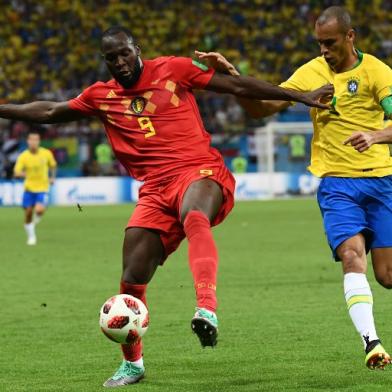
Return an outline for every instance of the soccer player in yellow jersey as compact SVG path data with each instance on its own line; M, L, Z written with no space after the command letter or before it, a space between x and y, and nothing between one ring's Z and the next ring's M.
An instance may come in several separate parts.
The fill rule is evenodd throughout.
M336 261L342 261L344 280L344 293L349 314L362 339L365 350L365 365L371 369L383 368L392 360L382 346L376 331L372 310L373 298L366 275L367 263L366 254L370 250L376 279L385 288L392 289L392 161L387 143L392 143L392 126L384 127L384 116L392 119L392 70L385 64L370 54L360 52L354 45L355 35L348 12L342 7L333 6L325 10L316 21L315 34L322 54L302 66L281 86L303 92L312 90L330 82L335 89L330 112L311 108L311 113L314 129L310 170L313 174L322 178L318 193L318 200L323 218L326 235ZM290 103L279 101L254 101L239 99L242 106L254 117L266 117L288 107ZM221 54L196 52L200 58L209 60L211 64L234 75L239 73Z
M53 184L56 173L56 161L51 151L40 146L40 134L37 132L29 132L27 139L28 149L23 152L18 158L14 170L15 177L21 177L25 178L24 184L23 205L25 212L25 229L28 237L27 242L28 245L35 245L37 241L35 230L35 225L38 224L46 208L48 196L49 184ZM48 173L50 170L50 178Z

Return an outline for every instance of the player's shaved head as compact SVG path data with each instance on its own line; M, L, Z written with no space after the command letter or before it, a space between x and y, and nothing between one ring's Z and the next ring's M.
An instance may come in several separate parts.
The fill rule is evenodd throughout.
M113 26L103 32L101 42L101 51L106 64L111 75L123 86L127 88L131 87L140 77L141 73L142 62L140 58L140 49L135 40L130 30L121 26Z
M336 21L340 31L345 34L352 29L351 23L351 19L350 15L346 9L342 7L338 6L331 6L323 11L316 21L316 25L323 25L332 21Z
M101 45L102 47L102 42L107 38L113 37L119 34L123 34L127 37L129 42L135 44L135 40L133 35L131 31L128 29L122 26L112 26L103 32L101 38Z
M351 17L345 8L338 6L333 6L324 10L316 21L315 28L315 35L320 47L321 54L330 67L335 72L340 72L350 68L357 61L358 57L354 47L355 33L351 25Z

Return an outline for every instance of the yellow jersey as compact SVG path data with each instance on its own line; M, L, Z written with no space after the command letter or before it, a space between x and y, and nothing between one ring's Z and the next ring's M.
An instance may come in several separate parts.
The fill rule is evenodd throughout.
M16 162L14 169L15 174L25 173L25 179L24 184L25 190L32 192L47 192L49 189L49 179L48 172L49 168L56 168L56 161L51 151L45 148L40 147L36 153L33 153L27 150L20 154Z
M357 152L352 146L342 144L354 131L362 131L373 132L384 128L384 113L380 103L385 97L392 95L392 69L372 55L357 51L359 56L358 63L351 69L345 72L336 73L331 70L323 57L318 57L301 66L287 81L281 84L282 87L304 92L314 90L328 83L332 83L336 91L332 102L333 110L323 110L312 108L310 112L314 129L312 142L311 163L308 169L315 175L321 177L327 176L350 177L381 177L392 174L392 161L388 144L374 144L366 151L362 153Z

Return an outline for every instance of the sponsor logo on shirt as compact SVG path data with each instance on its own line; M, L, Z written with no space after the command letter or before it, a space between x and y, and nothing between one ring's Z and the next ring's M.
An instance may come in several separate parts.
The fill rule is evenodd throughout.
M143 97L135 97L131 102L131 108L135 114L141 114L143 111L146 105L146 99Z
M351 96L355 95L358 93L359 83L360 82L359 78L355 77L353 77L349 79L347 83L347 90Z

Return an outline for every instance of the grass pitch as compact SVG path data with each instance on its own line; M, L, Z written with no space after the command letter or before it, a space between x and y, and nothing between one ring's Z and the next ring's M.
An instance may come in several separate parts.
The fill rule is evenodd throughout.
M387 391L391 389L392 367L384 372L371 372L365 368L361 342L347 314L343 297L340 265L333 263L326 243L316 202L312 200L280 201L238 203L230 217L214 231L220 254L220 270L218 286L220 334L217 349L202 349L190 329L190 320L194 311L194 297L191 276L188 270L186 242L158 271L148 291L151 324L145 339L146 379L138 384L120 390L197 392L224 391ZM22 210L14 208L0 208L0 294L1 300L0 327L0 391L89 391L103 391L102 383L118 367L121 358L119 348L103 336L98 327L98 311L104 300L117 292L120 274L123 228L134 206L85 207L81 213L75 208L51 208L38 228L38 246L27 248L22 223ZM375 299L375 314L379 333L386 347L392 350L390 293L378 286L369 272Z

